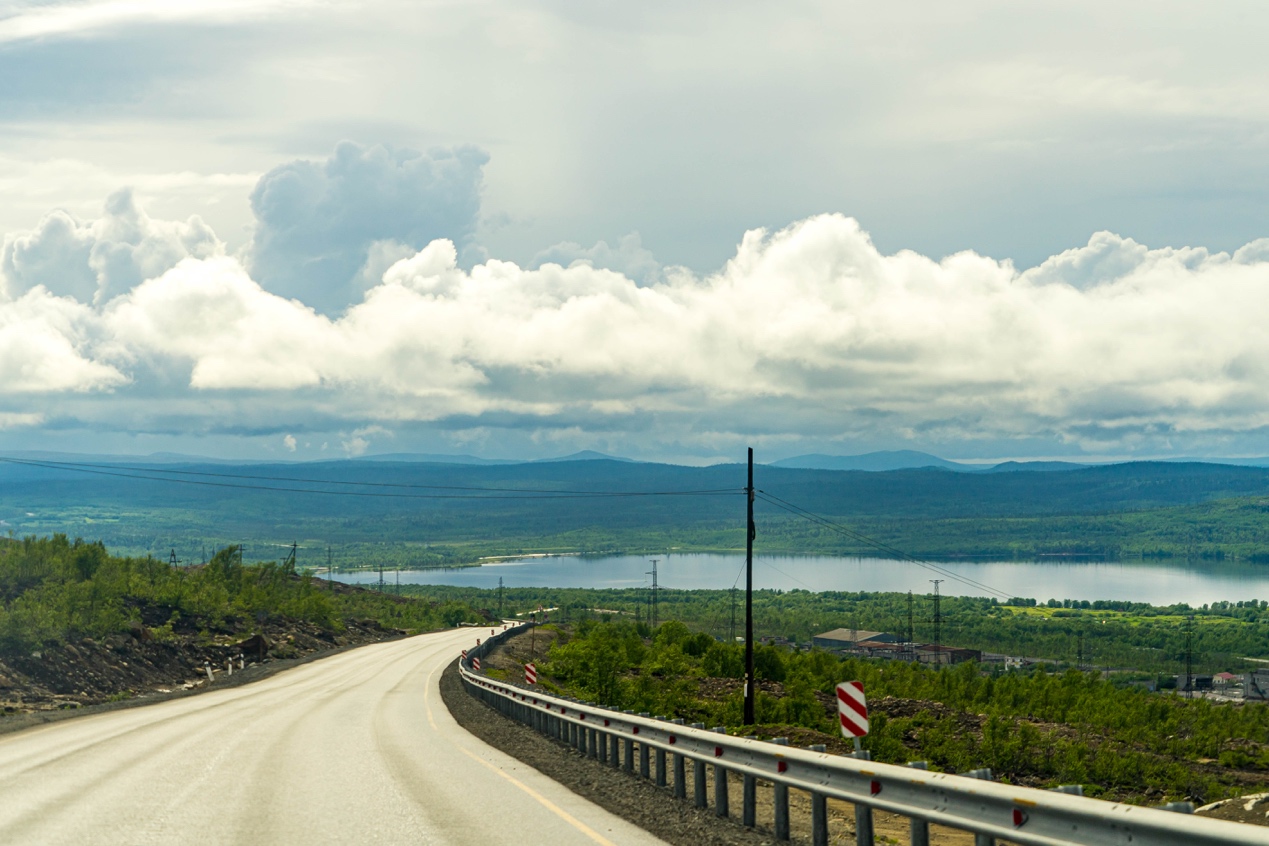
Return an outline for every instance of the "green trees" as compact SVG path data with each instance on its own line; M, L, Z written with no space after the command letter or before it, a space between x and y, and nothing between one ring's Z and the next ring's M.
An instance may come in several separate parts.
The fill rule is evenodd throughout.
M759 687L756 718L779 734L793 725L837 736L834 688L840 680L862 680L871 703L871 732L864 742L877 760L899 763L924 758L936 769L957 772L988 765L999 776L1015 782L1043 786L1072 782L1115 798L1157 801L1164 796L1208 801L1236 792L1241 775L1236 770L1269 770L1269 707L1237 707L1122 688L1073 668L1054 675L1037 668L1025 673L985 673L972 663L946 668L838 657L823 651L796 652L763 646L754 651L759 678L775 683ZM734 643L704 642L680 622L664 624L647 643L630 622L585 622L572 639L555 647L539 666L544 677L574 693L607 705L739 727L744 650Z
M305 621L333 633L343 628L345 618L374 619L391 627L418 631L484 619L465 603L450 601L443 604L398 598L364 591L333 594L306 574L297 574L293 567L273 562L243 564L238 547L232 546L219 550L205 566L184 569L150 558L112 557L102 544L69 539L61 534L46 538L28 538L0 545L0 653L14 654L36 650L45 645L85 637L99 638L126 631L135 624L172 632L177 625L211 632L275 616Z

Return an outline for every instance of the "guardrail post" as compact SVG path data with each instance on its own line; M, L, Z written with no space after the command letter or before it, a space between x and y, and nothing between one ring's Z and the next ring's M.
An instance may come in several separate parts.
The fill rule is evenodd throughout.
M715 806L716 816L724 818L728 817L729 813L728 779L726 769L719 765L716 758L714 766ZM722 726L713 728L714 732L725 734L727 730Z
M929 846L929 824L926 820L914 817L910 819L910 846ZM928 765L926 761L915 761L907 763L908 767L921 770L928 770Z
M657 787L665 787L667 784L666 759L666 752L659 748L655 750L655 782Z
M992 772L990 768L979 768L960 774L966 777L989 781L993 780ZM975 832L975 846L995 846L996 843L995 838L987 834L983 834Z
M827 798L823 793L811 792L812 820L812 840L813 846L828 846L828 831ZM816 744L809 747L812 752L826 753L826 746L822 744Z
M870 806L856 804L854 808L857 846L874 846L874 830L872 810ZM854 758L864 760L871 760L871 753L867 750L859 750L850 755Z
M633 737L625 737L623 740L623 770L627 773L633 773L633 754L634 744ZM633 711L624 711L625 714L632 715Z
M597 759L599 754L598 745L600 739L600 732L596 729L590 729L587 741L587 753L589 758Z
M706 780L706 764L703 758L693 759L694 766L693 779L695 807L703 809L708 807ZM704 723L694 723L691 728L704 730Z
M790 839L789 810L788 785L775 781L773 785L774 827L776 840L786 841ZM775 745L787 746L789 742L787 737L779 737L772 740Z
M756 777L746 773L743 777L742 788L742 823L745 827L752 828L756 826ZM757 740L756 735L746 735L747 740Z
M686 786L685 759L683 755L679 753L673 753L674 782L674 794L675 798L682 799L686 799ZM674 718L671 723L681 726L685 724L683 718Z
M609 742L607 733L596 729L597 748L597 758L601 764L607 764L609 757Z
M651 777L650 755L650 748L646 742L640 740L640 774L643 778L647 779ZM645 718L650 716L649 712L640 712L638 716Z

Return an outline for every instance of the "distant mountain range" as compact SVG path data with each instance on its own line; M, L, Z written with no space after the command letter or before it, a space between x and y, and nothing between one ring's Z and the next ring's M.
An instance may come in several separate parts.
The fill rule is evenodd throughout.
M542 459L525 460L505 459L489 459L465 454L461 455L422 453L395 453L364 456L357 460L384 462L423 463L473 465L499 465L577 461L609 460L633 463L632 459L609 455L591 450L584 450L566 456Z
M1054 472L1075 470L1112 463L1134 463L1130 462L1077 462L1044 460L1030 461L1008 461L993 465L953 462L925 452L907 450L880 451L848 456L835 456L823 454L807 454L771 462L769 466L802 469L881 472L900 470L936 468L957 472L976 473L1026 472ZM1269 467L1269 457L1249 458L1210 458L1181 457L1159 460L1171 463L1195 463L1258 467Z
M1007 461L997 464L967 463L948 460L929 453L912 450L889 450L853 455L806 454L769 462L765 466L792 469L881 472L932 468L962 473L1060 472L1110 464L1128 464L1137 462L1082 462L1045 460L1027 461ZM489 466L587 461L613 461L633 464L651 463L591 450L584 450L564 456L535 459L494 459L465 454L409 453L388 453L347 458L319 458L320 464L338 461ZM43 451L3 451L0 455L22 460L75 463L126 464L214 464L237 465L299 463L314 463L310 460L262 459L235 460L166 452L143 455L111 454L84 454ZM1269 456L1245 458L1180 457L1150 460L1172 463L1194 463L1254 467L1269 467Z
M949 461L927 453L909 450L873 452L859 455L843 456L834 456L822 454L807 454L771 462L769 466L799 469L846 470L879 472L933 467L958 471L976 471L984 468Z

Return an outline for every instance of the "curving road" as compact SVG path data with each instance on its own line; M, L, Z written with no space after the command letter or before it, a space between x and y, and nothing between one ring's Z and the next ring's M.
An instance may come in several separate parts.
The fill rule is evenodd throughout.
M67 721L0 737L0 844L341 844L548 842L552 844L653 844L661 841L579 797L516 760L479 741L455 724L439 697L439 674L481 630L468 629L431 634L362 648L300 666L251 685Z

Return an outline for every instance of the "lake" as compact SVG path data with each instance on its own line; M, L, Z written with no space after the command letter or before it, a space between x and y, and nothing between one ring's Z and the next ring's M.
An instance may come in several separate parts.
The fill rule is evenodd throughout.
M1084 600L1113 599L1164 605L1185 602L1195 607L1223 600L1269 599L1269 565L1237 564L1221 562L1175 562L1163 563L1063 561L934 563L935 571L905 561L876 558L813 556L759 556L754 559L754 585L757 589L861 591L933 592L930 579L944 579L939 588L944 595L991 596L994 589L1004 596L1033 597L1042 603L1050 598ZM560 556L494 561L475 567L444 570L399 571L402 584L429 584L497 588L500 577L507 587L629 588L650 585L651 556ZM658 558L658 583L668 589L727 589L735 585L743 588L743 555L673 554ZM363 584L378 582L378 572L338 573L340 581ZM384 580L393 585L399 574L388 570Z

